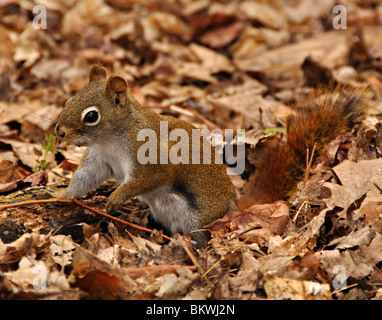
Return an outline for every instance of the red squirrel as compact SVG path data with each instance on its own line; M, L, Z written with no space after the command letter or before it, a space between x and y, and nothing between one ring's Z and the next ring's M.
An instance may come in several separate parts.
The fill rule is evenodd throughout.
M115 212L130 198L136 196L150 207L153 218L172 234L179 232L187 232L201 246L209 237L207 230L200 230L203 226L238 208L239 201L242 208L257 203L265 203L288 198L295 192L297 182L303 178L305 167L307 146L312 147L316 144L316 155L320 153L330 141L351 128L355 122L361 120L366 114L366 106L363 102L362 95L345 86L338 87L322 100L313 97L304 104L298 106L294 115L290 117L287 123L287 142L274 144L266 148L256 172L251 177L244 189L244 196L238 201L234 187L222 163L203 163L203 147L200 151L200 161L193 163L191 143L187 144L189 154L186 163L160 163L159 154L169 156L172 148L176 143L170 139L168 144L162 149L159 132L163 121L167 123L169 136L178 129L183 129L191 142L193 126L188 122L158 114L140 105L129 90L126 80L118 75L107 76L106 69L99 65L94 65L89 71L89 84L68 100L56 126L57 135L71 143L87 147L87 150L67 189L56 192L55 196L62 198L80 197L106 179L114 177L120 185L108 198L106 208L108 212ZM139 136L142 129L149 129L156 133L158 150L151 160L159 160L142 164L137 155L145 142ZM214 159L214 147L210 158Z

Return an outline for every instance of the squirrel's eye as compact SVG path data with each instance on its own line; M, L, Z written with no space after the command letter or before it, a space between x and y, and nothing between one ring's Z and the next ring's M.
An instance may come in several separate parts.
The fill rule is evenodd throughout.
M97 121L99 116L98 117L98 113L95 111L90 111L88 112L87 112L84 118L84 122L87 123L93 123Z
M97 108L93 106L84 110L82 113L82 119L83 123L89 126L92 126L97 125L100 119L100 115Z

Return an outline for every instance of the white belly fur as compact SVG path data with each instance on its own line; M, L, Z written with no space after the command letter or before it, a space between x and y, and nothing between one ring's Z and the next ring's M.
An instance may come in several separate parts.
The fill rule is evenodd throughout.
M189 232L200 227L196 217L196 213L194 211L189 205L186 199L180 194L173 191L172 187L167 185L168 186L162 186L152 191L146 193L138 197L139 200L145 203L149 206L154 219L165 227L169 231L173 234L180 231Z
M134 169L133 161L131 160L130 155L126 147L115 148L110 144L104 144L102 148L103 148L103 152L101 152L103 161L109 165L112 171L114 177L119 184L122 184L130 179L132 173Z

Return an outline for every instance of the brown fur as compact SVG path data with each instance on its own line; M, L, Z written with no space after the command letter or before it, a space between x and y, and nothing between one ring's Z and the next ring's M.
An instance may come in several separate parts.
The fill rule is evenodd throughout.
M315 145L314 160L318 157L329 143L339 135L351 129L357 121L361 120L366 115L367 107L364 97L364 92L355 89L347 85L338 85L338 86L315 90L305 102L296 105L295 112L287 121L287 140L285 144L280 138L276 143L272 143L266 146L255 172L250 178L244 189L244 195L240 199L240 207L248 207L254 204L269 203L279 200L287 200L296 193L296 184L303 179L306 167L307 149L311 153Z

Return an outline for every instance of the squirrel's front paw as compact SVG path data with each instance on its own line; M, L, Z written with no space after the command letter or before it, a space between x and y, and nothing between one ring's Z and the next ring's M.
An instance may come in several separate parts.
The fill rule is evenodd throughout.
M68 188L63 188L61 189L60 189L56 191L51 193L51 196L56 199L66 199L68 194Z
M120 197L118 192L113 192L109 197L106 205L106 209L107 213L112 213L118 211L122 206L125 201L124 200L122 197Z

